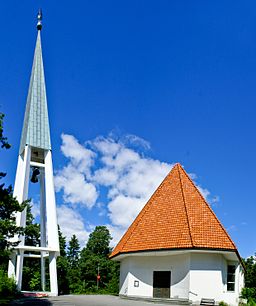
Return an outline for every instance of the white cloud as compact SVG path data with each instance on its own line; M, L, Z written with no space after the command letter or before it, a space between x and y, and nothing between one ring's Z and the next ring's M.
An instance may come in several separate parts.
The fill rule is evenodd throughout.
M63 191L63 199L65 203L69 203L73 206L68 210L73 214L77 213L74 204L78 204L87 208L97 207L99 216L108 216L109 222L108 226L114 239L111 243L119 241L118 240L137 215L164 178L172 168L173 164L166 163L146 156L144 151L150 149L150 144L146 141L134 135L129 135L118 139L112 135L106 137L100 136L81 145L74 136L63 134L61 150L68 160L68 164L56 173L55 179L56 191ZM68 223L68 232L74 230L77 232L85 230L82 224L82 218L79 214L78 219L79 229L74 228ZM200 191L206 199L211 195L208 190L197 185ZM191 179L196 179L196 174L190 174ZM84 239L88 236L86 230ZM63 227L66 227L65 222L63 222ZM104 188L104 195L101 194Z
M91 208L96 202L98 195L96 188L92 183L86 181L86 176L77 169L76 167L69 163L68 166L64 167L62 170L58 171L55 177L55 186L57 192L63 189L63 198L64 202L74 204L80 204L84 205L88 208Z
M84 247L89 236L90 232L89 233L85 227L84 222L82 217L77 210L75 210L65 205L62 205L57 207L57 211L58 223L60 226L61 231L66 238L66 242L68 243L68 242L72 236L72 235L76 235L79 241L81 247Z
M121 144L117 142L112 138L108 137L109 138L106 138L102 136L98 136L98 137L93 140L94 141L89 142L94 148L95 149L104 155L116 155L119 150L120 150L121 146Z
M68 165L62 169L57 171L55 177L55 185L57 193L63 189L63 198L64 202L74 204L81 204L87 207L87 208L91 208L96 202L98 195L96 188L93 184L88 181L91 175L91 168L94 163L95 154L93 151L86 148L79 143L76 138L71 135L61 134L63 144L62 142L61 150L65 157L69 159Z
M145 140L144 139L132 134L127 134L129 135L125 135L123 141L125 143L129 143L127 144L131 143L135 146L141 147L142 148L146 150L149 150L151 147L149 142Z
M207 200L208 196L209 198L210 193L208 189L204 188L199 185L196 185L198 189L205 199Z
M106 168L103 168L96 170L94 174L94 181L101 185L108 186L115 184L116 181L117 183L118 177L118 173L117 173L113 171L108 171L110 170Z
M98 150L97 154L101 162L101 167L94 172L93 180L96 185L102 185L108 188L108 197L109 201L107 205L110 219L114 228L119 227L123 228L123 232L129 226L157 187L170 170L172 165L148 158L144 157L140 152L128 147L129 145L128 141L131 137L133 143L136 136L130 137L130 136L125 139L125 144L121 141L115 142L114 138L106 137L108 138L100 137L91 142L92 146ZM142 142L140 138L135 140Z
M237 231L237 226L233 224L228 227L227 228L227 232Z
M35 220L37 221L40 215L40 203L35 202L34 203L33 198L30 203L31 207L31 212Z
M90 168L93 164L95 156L95 153L81 145L74 136L65 134L61 134L62 141L61 150L65 157L69 158L71 160L71 164L73 164L80 172L84 172L85 174L89 176L90 174Z
M106 224L106 225L110 232L112 239L110 242L110 246L114 248L117 244L124 233L124 231L123 227L115 226L114 226L111 224Z
M113 225L118 226L120 226L124 228L128 228L128 227L132 222L145 204L145 199L143 198L136 198L129 196L124 196L123 194L119 194L111 201L110 201L108 206L110 221L111 219Z

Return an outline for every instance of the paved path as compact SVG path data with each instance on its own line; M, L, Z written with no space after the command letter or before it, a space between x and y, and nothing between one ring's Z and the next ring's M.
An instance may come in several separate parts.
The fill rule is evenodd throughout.
M141 301L130 300L122 299L117 296L101 295L67 295L65 296L51 297L47 299L35 299L21 300L13 303L10 305L16 306L20 305L25 306L83 306L151 306L163 306L164 304Z
M101 295L68 295L66 296L61 296L53 298L49 298L49 301L52 302L52 305L61 306L115 306L163 306L163 304L158 304L150 302L121 299L121 298L117 296Z

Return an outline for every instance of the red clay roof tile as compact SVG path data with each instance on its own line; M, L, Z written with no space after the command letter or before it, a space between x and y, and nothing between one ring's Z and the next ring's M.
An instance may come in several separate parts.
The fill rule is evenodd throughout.
M217 249L237 251L236 247L216 216L201 194L180 164L176 164L157 189L126 232L117 245L110 256L113 257L123 253L157 250L172 249L183 249L198 248Z

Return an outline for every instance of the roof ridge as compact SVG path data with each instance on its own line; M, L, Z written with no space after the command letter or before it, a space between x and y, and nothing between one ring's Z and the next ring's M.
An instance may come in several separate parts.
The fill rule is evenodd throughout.
M192 247L194 247L193 236L192 238L192 233L190 225L190 223L187 210L186 201L184 193L183 186L180 173L180 169L178 169L183 167L178 163L177 166L178 172L181 188L182 196L184 204L187 220L189 232L190 237L191 241Z
M224 232L227 236L229 240L235 249L237 250L237 248L236 246L227 232L222 224L219 220L211 207L201 193L198 189L193 181L189 176L184 170L181 166L180 166L183 172L187 178L188 178L195 188L197 192L204 202L208 207L211 213L217 222L221 227Z

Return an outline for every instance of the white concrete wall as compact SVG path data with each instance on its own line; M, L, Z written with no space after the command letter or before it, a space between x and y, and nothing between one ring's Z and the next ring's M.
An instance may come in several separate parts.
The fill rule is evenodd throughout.
M119 290L119 294L122 295L128 295L128 285L130 270L130 262L129 258L125 258L125 259L121 261L120 266L120 273Z
M225 301L227 303L232 306L233 305L238 305L240 293L242 288L244 287L244 273L243 273L241 265L237 262L231 261L226 261L224 272L224 288L221 301L222 300ZM227 291L227 282L226 284L227 276L227 264L233 264L237 266L236 268L235 283L235 291L233 292Z
M190 299L193 301L199 301L203 298L212 298L216 300L221 300L223 289L224 291L223 278L223 269L225 264L222 254L205 254L191 253L190 280Z
M212 298L216 301L224 301L230 305L238 305L239 294L243 285L243 272L238 262L228 262L222 254L210 253L194 253L193 252L180 255L156 256L130 256L125 258L121 261L120 282L120 294L130 296L153 297L153 271L171 271L171 285L170 292L171 298L187 298L195 302L200 302L202 298ZM237 264L236 275L235 292L227 292L227 264ZM139 287L134 287L134 281L139 281Z
M190 299L194 302L199 302L203 298L212 298L216 301L224 301L230 305L238 305L238 301L240 292L243 285L243 274L241 268L237 262L229 262L225 259L223 255L219 254L203 253L191 253L190 281ZM233 264L237 265L236 273L235 290L234 292L227 291L227 264Z
M133 256L123 259L121 263L120 280L120 294L132 296L153 297L153 271L171 271L171 286L170 291L171 297L188 298L189 284L189 277L190 257L188 253L183 255L163 256ZM134 287L134 281L139 281L139 287Z

